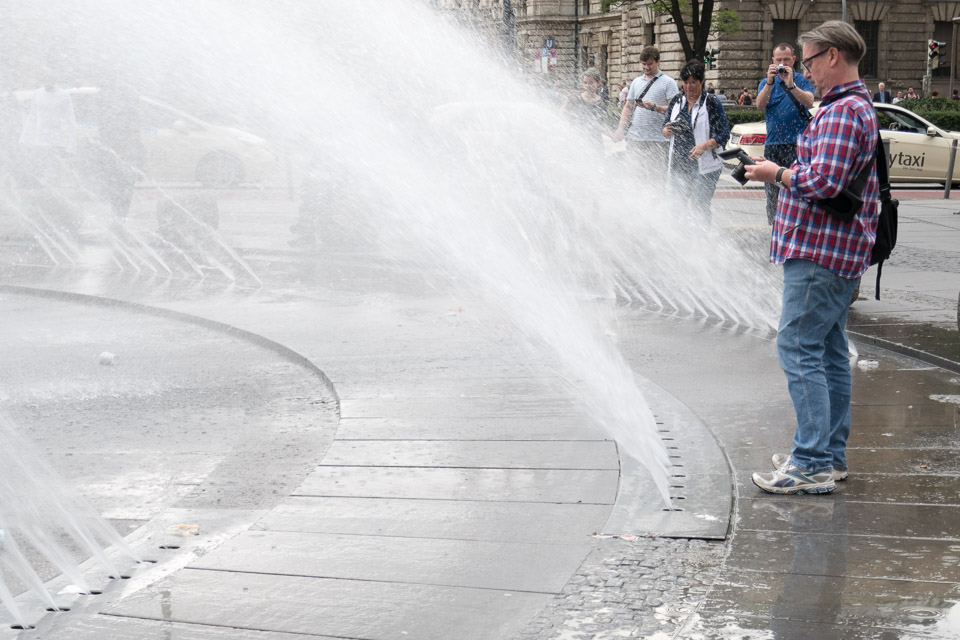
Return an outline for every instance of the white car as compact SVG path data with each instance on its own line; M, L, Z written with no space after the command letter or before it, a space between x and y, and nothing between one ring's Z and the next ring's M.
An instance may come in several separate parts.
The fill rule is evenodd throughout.
M146 153L145 172L150 179L160 183L198 183L211 188L233 187L241 183L262 183L274 180L282 180L281 164L264 139L239 129L210 123L149 97L141 96L139 102L140 137ZM78 124L78 136L82 142L85 137L94 139L98 135L97 106L100 90L96 88L67 88L73 102ZM33 91L18 91L14 93L26 113Z
M895 105L875 103L875 107L880 121L882 139L889 143L888 163L891 182L920 182L945 183L951 147L955 140L960 141L960 132L944 130L909 110ZM736 124L732 129L730 142L727 149L741 147L748 155L762 157L766 137L766 127L764 122ZM955 161L952 183L960 184L960 158Z

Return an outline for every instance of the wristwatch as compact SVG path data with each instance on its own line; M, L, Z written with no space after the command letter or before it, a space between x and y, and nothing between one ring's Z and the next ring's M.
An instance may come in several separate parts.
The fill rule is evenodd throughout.
M785 167L780 167L777 172L775 179L775 183L782 186L785 186L782 180L782 176L786 169Z
M796 89L796 85L793 86L785 88L789 91L794 91L792 90Z

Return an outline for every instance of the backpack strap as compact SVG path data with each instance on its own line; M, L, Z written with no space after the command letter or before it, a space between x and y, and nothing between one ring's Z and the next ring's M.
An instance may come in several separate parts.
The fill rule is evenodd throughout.
M876 152L876 163L880 194L881 205L880 209L882 212L883 204L891 200L891 192L886 154L882 138L880 134L879 119L878 120L878 136ZM880 301L880 282L882 271L882 267L884 260L879 260L877 264L877 273L875 287L875 299ZM878 232L879 230L879 219L878 221Z

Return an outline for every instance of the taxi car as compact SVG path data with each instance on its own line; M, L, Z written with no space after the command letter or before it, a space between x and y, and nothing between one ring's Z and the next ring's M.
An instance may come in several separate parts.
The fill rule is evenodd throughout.
M945 183L951 147L954 140L960 141L960 132L944 130L909 110L892 104L875 103L881 130L881 138L889 144L888 162L890 182L927 183ZM765 122L736 124L732 129L730 142L726 148L741 148L750 156L762 157L766 134ZM960 184L960 159L956 160L952 180L952 184Z
M145 173L148 178L159 183L201 183L204 187L217 188L233 187L243 183L255 183L260 184L281 178L281 163L263 138L236 128L210 123L150 97L140 96L136 115L139 119L140 138L146 153ZM66 88L72 99L77 122L79 139L95 139L98 135L98 122L100 89L94 87ZM33 91L15 91L16 97L24 113L28 110Z

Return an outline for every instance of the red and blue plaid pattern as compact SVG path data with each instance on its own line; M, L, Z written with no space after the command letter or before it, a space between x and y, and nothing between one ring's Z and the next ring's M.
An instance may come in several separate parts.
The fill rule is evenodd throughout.
M814 201L836 196L851 183L863 167L874 161L878 136L878 124L876 113L863 82L859 80L832 88L824 97L814 118L797 140L797 158L789 186L781 189L777 212L773 227L770 260L779 265L790 259L801 259L813 261L841 277L849 279L859 277L867 270L875 238L879 207L879 186L875 167L871 169L862 195L863 207L850 223L842 223L831 216Z

